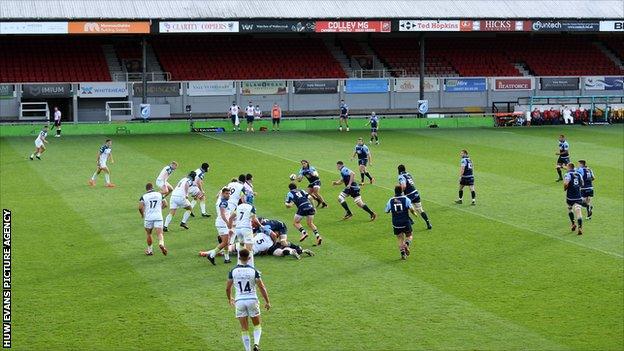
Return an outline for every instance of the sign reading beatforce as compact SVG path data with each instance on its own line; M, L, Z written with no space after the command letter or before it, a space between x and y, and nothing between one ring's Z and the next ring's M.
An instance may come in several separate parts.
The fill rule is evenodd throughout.
M492 78L493 82L493 86L492 89L498 91L505 91L532 90L534 87L534 79L530 77L528 78Z
M159 32L162 33L234 33L239 32L239 21L166 21L159 23Z
M78 96L82 98L97 98L120 97L127 97L129 92L126 83L81 83L78 90Z
M345 81L345 92L351 94L374 93L385 93L389 91L389 81L386 79L349 79Z
M180 95L180 83L147 83L147 96L152 97L174 97ZM134 83L133 86L133 95L136 97L142 96L143 90L143 86L139 83Z
M456 79L444 79L444 90L447 92L481 92L486 91L487 87L486 78L460 78Z
M589 77L584 77L584 86L585 90L624 90L624 77L602 76L593 76Z
M72 94L71 89L71 84L23 84L22 87L22 97L31 99L42 98L64 98L71 97Z
M287 81L241 81L241 93L244 95L282 95L287 93Z
M310 80L308 81L294 81L294 94L333 94L338 92L338 80Z
M564 91L567 90L579 90L579 78L567 77L561 77L557 78L540 78L540 90Z
M187 92L187 96L216 96L233 95L236 93L235 89L235 85L233 81L192 81L188 83Z

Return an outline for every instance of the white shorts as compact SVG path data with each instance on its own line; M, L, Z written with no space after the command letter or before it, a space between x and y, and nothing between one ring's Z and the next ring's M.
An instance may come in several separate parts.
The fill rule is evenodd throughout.
M243 243L244 244L253 244L253 232L251 229L247 228L238 228L235 230L236 238L236 239Z
M178 208L183 208L190 207L190 203L186 197L176 196L172 196L170 200L170 209L174 210Z
M144 220L144 227L148 229L157 228L163 228L163 220L146 220L148 219Z
M35 143L36 148L44 147L44 142L39 139L37 139L36 138Z
M260 315L260 310L259 303L257 299L249 299L247 300L240 300L235 302L236 312L236 318L247 317L255 317Z
M107 168L107 166L106 161L104 161L100 160L99 163L99 167L102 168Z
M159 179L157 179L156 182L156 186L160 189L161 189L165 186L167 186L169 188L173 188L167 181Z
M193 186L189 187L189 194L194 197L195 197L201 194L200 188L196 186Z
M223 226L216 226L216 229L219 236L229 235L229 231L227 227Z

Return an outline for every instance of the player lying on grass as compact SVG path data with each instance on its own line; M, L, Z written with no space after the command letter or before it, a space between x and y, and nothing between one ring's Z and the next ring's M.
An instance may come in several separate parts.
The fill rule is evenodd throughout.
M326 208L327 204L321 194L320 195L321 181L318 172L314 167L310 165L309 161L305 160L300 160L301 166L302 166L296 178L300 183L304 177L309 181L308 189L309 193L316 202L317 200L317 207Z
M45 144L48 143L47 138L48 131L48 127L46 124L39 133L34 143L35 144L35 148L34 152L29 156L30 160L33 160L35 156L37 159L41 160L40 156L46 151L46 149Z
M251 318L254 328L253 334L254 342L254 351L258 351L259 347L262 330L261 326L260 311L256 290L256 284L264 299L267 312L271 306L266 288L261 278L261 274L252 266L248 264L251 254L248 250L244 249L239 252L239 259L240 263L229 272L226 287L226 294L229 304L237 309L235 315L239 321L242 331L242 340L246 351L251 351L251 343L248 331L248 317ZM234 285L235 291L235 298L232 298L231 292Z
M389 199L384 212L392 214L392 224L395 237L396 236L401 258L404 261L410 254L410 247L412 240L412 220L409 215L410 212L416 214L413 208L410 199L403 195L403 188L397 185L394 190L395 196Z
M294 204L297 208L297 210L293 220L294 227L301 233L300 242L304 241L308 237L308 233L302 225L301 221L305 216L308 228L312 229L316 239L316 245L321 245L323 240L319 233L318 229L314 223L315 209L311 202L311 196L304 191L297 188L296 184L290 182L289 187L289 191L286 196L285 203L286 208L291 208Z
M198 200L200 204L201 216L207 218L211 216L206 212L205 198L204 183L204 179L205 175L209 169L209 163L204 162L199 168L195 170L196 176L193 185L189 189L189 194L193 199L191 202L191 207L192 209L196 204ZM191 209L190 216L195 217Z
M347 197L351 196L356 204L370 215L371 221L375 220L377 216L363 201L360 194L360 187L355 180L355 173L347 168L342 161L338 161L336 164L342 178L331 183L336 186L342 184L346 186L340 194L338 198L339 202L346 212L346 213L342 220L347 220L353 216L346 202Z
M263 230L258 230L254 236L253 249L253 256L270 255L280 257L287 256L291 256L298 260L300 259L302 254L306 254L310 257L316 255L310 250L304 249L300 246L294 244L287 241L279 241L272 237L270 231L268 233ZM235 254L240 246L237 247L237 244L232 244L228 246L228 253Z
M582 206L583 202L581 193L581 189L583 186L583 177L575 169L574 163L567 163L567 172L564 178L564 191L566 191L566 201L568 208L568 213L571 224L571 231L575 231L578 229L577 235L583 235ZM576 223L574 222L576 217Z
M105 186L110 188L116 186L110 182L110 171L107 165L107 161L110 160L113 165L114 161L112 154L112 148L111 150L112 143L112 139L106 139L104 144L100 148L96 160L96 170L95 172L89 181L89 185L94 186L96 185L96 179L98 175L102 172L104 172L106 182Z
M216 212L215 225L218 235L218 245L213 249L209 251L200 251L199 255L206 258L214 265L216 265L215 258L216 255L228 246L231 237L234 233L229 220L231 212L229 208L230 189L226 187L222 188L216 204ZM228 250L224 254L224 263L231 263Z
M147 183L145 187L147 192L140 198L138 210L144 220L144 226L146 234L147 247L145 251L146 255L151 256L153 255L152 240L152 231L155 229L158 240L159 247L163 255L167 255L167 250L164 243L162 210L167 207L167 202L162 194L154 190L152 183Z
M165 197L169 195L173 189L173 187L168 181L168 180L172 173L176 170L178 165L176 161L172 161L170 164L165 166L161 171L158 176L156 180L156 185L160 191Z
M254 229L256 232L261 231L271 236L274 241L279 241L285 245L288 241L287 233L288 234L287 226L284 222L274 219L270 219L258 217L256 223L254 223Z
M181 227L188 230L189 228L186 224L190 216L191 205L188 199L189 189L192 185L196 176L196 172L192 171L179 181L171 194L170 213L166 217L163 230L167 232L170 223L175 215L178 208L182 208L186 210L181 221L180 226Z

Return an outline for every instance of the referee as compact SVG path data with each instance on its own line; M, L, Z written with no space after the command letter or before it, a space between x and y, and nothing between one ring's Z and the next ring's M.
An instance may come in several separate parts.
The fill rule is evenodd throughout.
M54 124L52 128L52 129L56 128L56 133L55 137L59 138L60 136L61 138L61 124L62 114L59 109L58 106L55 106L54 109Z

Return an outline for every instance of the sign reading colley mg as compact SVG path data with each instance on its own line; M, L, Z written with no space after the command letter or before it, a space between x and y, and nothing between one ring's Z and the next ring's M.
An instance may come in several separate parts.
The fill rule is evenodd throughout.
M23 98L67 98L72 96L71 88L71 84L26 84L22 85L22 95Z

